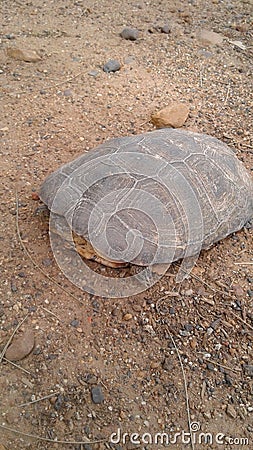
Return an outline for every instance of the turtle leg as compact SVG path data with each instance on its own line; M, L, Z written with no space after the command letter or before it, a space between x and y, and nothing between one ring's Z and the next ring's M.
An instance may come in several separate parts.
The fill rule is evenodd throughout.
M194 255L192 256L188 256L183 259L179 268L178 272L176 276L176 282L179 283L180 283L190 276L191 271L195 265L197 261L198 257L198 255Z
M98 253L89 242L82 237L73 233L73 236L75 244L76 249L79 254L86 259L95 261L96 262L108 267L113 268L123 268L128 266L130 264L123 262L119 262L107 259Z
M170 264L166 264L160 263L161 264L156 264L152 265L152 272L154 272L156 274L161 276L164 275L170 266Z

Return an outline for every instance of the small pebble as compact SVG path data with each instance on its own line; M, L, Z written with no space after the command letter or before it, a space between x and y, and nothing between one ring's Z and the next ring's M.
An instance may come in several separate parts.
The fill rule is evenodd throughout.
M88 75L93 77L97 77L99 73L99 71L97 70L90 70L92 71L88 72Z
M244 291L242 287L238 284L234 284L232 287L234 292L237 297L241 297L244 296Z
M160 365L160 361L152 361L150 365L151 370L152 369L156 369L159 368L161 364Z
M193 290L191 289L187 289L189 290L185 290L184 294L186 295L184 296L189 296L193 295Z
M71 90L70 89L66 89L63 93L64 96L69 97L73 96L73 94Z
M187 322L184 326L185 330L189 332L193 330L193 328L194 328L192 324L188 323Z
M218 326L220 323L221 319L219 319L221 318L217 319L210 324L210 327L214 330L216 330Z
M94 386L93 388L92 386L91 393L92 401L96 404L101 404L104 400L104 396L102 390L100 386Z
M46 258L42 260L42 264L46 267L48 267L52 265L53 261L51 258Z
M36 347L33 352L33 355L38 355L42 354L42 351L40 347Z
M213 57L213 53L204 49L200 49L199 54L204 57L206 58L210 58Z
M127 64L131 64L135 61L135 57L133 56L129 56L125 58L124 63Z
M125 419L127 417L126 413L122 410L121 409L119 416L120 414L120 418L122 419Z
M88 385L89 384L93 384L97 383L97 377L91 374L88 375L90 376L88 376L86 381Z
M93 300L91 304L92 304L92 306L95 311L99 311L100 307L100 303L96 300Z
M188 337L189 336L189 332L185 330L179 330L179 334L184 337Z
M19 272L18 275L20 278L26 278L26 274L23 272Z
M7 411L6 418L7 423L10 424L16 424L20 421L19 420L18 414L15 408L11 408L11 410ZM1 446L0 449L1 450Z
M15 39L15 35L12 33L8 34L6 34L5 37L6 39L11 40Z
M84 444L84 450L93 450L91 445L88 444Z
M125 28L121 31L120 36L124 39L128 40L135 41L138 39L139 35L139 31L135 28L127 28L129 27Z
M109 60L103 67L103 71L107 73L114 72L120 70L121 66L118 60Z
M37 201L39 200L39 196L37 192L32 192L31 196L32 198L32 200Z
M71 321L70 324L71 326L76 328L77 327L79 326L79 320L75 319Z
M55 410L59 411L62 407L64 402L64 398L62 394L59 394L57 397L56 402L55 400L54 406Z
M18 290L16 284L14 280L11 280L11 289L12 293L16 293Z
M123 317L124 322L125 321L128 321L132 319L132 314L128 313L126 313Z
M233 380L230 375L229 376L226 372L224 376L225 381L228 386L232 386L233 384Z
M196 349L197 345L197 339L194 337L193 337L190 342L190 345L192 349Z
M233 406L229 404L228 406L227 404L226 412L228 416L234 419L238 416L237 415L236 411Z
M248 31L250 27L250 24L243 22L242 23L238 23L235 28L236 28L236 30L241 32L244 33Z
M245 375L248 376L253 377L253 364L245 364L243 368L244 370Z
M165 25L161 27L161 32L167 34L169 34L171 31L171 27L167 24L165 24Z
M50 361L52 361L58 358L58 355L56 354L48 354L47 359Z
M170 360L169 358L165 358L162 364L163 369L167 371L172 371L173 369L173 365Z

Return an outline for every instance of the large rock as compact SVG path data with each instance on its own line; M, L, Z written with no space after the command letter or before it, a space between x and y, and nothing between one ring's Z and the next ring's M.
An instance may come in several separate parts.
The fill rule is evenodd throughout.
M183 103L174 102L157 112L151 115L151 122L158 128L169 127L178 128L182 126L185 122L188 116L189 112L189 106Z
M103 67L103 71L107 73L114 72L120 70L121 66L119 61L117 60L109 60Z
M224 39L224 36L215 32L209 30L203 29L201 30L200 30L197 36L197 37L201 43L208 45L218 45L222 43Z
M138 29L134 28L130 28L129 27L125 28L121 31L120 36L124 39L133 41L137 40L139 36L139 32Z
M6 358L11 361L18 361L28 356L34 347L35 341L34 332L30 329L26 329L22 335L16 337L7 349L5 355Z
M7 48L6 51L7 56L13 59L21 61L30 62L36 62L41 60L41 58L39 54L35 51L31 50L24 50L16 48Z

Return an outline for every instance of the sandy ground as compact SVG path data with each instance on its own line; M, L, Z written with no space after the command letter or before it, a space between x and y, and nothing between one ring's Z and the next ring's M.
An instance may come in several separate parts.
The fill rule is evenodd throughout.
M202 253L190 277L180 284L175 284L175 266L151 289L134 297L121 299L104 299L82 292L67 280L54 260L49 241L47 218L35 212L39 205L34 194L47 174L60 165L112 137L141 133L152 129L150 115L173 100L189 104L191 112L183 128L214 135L231 146L248 169L252 171L252 22L250 1L125 1L39 1L27 2L2 0L0 69L1 91L1 208L2 220L0 232L2 277L0 312L0 345L2 350L21 321L25 319L13 339L32 330L36 338L33 352L14 366L3 359L1 364L0 389L0 443L7 449L133 449L164 449L165 445L155 443L155 434L163 432L170 436L169 448L222 449L253 448L253 361L252 342L253 320L252 229L247 227ZM225 38L219 45L204 44L197 36L200 29L212 30ZM9 48L37 52L37 61L29 62L12 58ZM123 39L118 35L125 26L135 27L141 32L136 42ZM117 59L122 66L116 73L105 73L101 68L110 59ZM19 225L22 243L17 234L16 189L19 201ZM208 444L199 443L200 431L210 434ZM95 444L53 443L57 440L74 442L101 441ZM192 424L193 444L189 444L189 420ZM160 32L163 25L168 25L169 34ZM138 434L134 444L128 436L132 433ZM120 429L120 436L109 437ZM94 391L100 403L94 403ZM33 439L27 435L36 435L42 439ZM32 261L22 246L28 248Z

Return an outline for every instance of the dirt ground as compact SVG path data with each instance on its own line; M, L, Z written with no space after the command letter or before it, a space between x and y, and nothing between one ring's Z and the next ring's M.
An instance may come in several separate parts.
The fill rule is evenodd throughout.
M2 358L0 377L0 442L5 449L147 449L164 449L166 445L155 442L156 433L165 433L172 439L167 448L224 449L253 448L253 361L252 340L253 318L252 228L245 228L202 253L190 277L180 284L175 283L176 266L172 267L156 285L135 297L119 299L100 298L81 291L68 281L55 262L50 246L46 217L35 212L40 203L34 199L42 180L55 168L112 137L135 134L151 130L150 115L173 100L189 104L191 112L183 128L211 134L232 146L249 171L253 169L252 112L252 3L248 1L157 0L153 2L131 0L69 1L23 1L2 0L0 54L1 104L1 260L0 347L2 351L20 322L25 320L13 338L13 342L30 329L35 335L35 346L30 355L13 365ZM37 61L29 62L12 58L7 48L36 51L40 56ZM212 30L225 37L220 44L209 45L197 38L200 29ZM136 41L123 40L119 34L125 26L135 27L141 33ZM110 59L117 59L122 67L115 73L105 73L102 66ZM19 201L19 225L22 243L17 233L16 189ZM209 433L209 443L200 442L200 432ZM193 444L189 444L189 421L192 425ZM163 25L168 25L168 33L160 32ZM30 253L32 260L24 249L22 242ZM138 435L130 439L131 432ZM93 444L83 442L101 441Z

